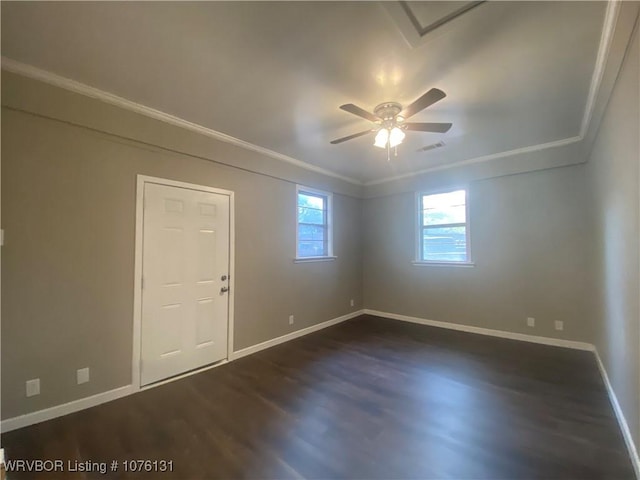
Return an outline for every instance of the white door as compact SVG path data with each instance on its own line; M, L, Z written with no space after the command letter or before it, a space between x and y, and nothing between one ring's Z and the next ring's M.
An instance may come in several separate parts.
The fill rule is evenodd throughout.
M141 356L141 385L145 385L225 359L227 354L228 311L230 206L228 195L151 183L145 183L144 191Z

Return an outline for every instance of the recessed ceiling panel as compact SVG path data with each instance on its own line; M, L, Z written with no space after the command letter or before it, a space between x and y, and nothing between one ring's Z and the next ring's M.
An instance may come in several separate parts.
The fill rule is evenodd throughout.
M425 35L425 42L409 45L387 5L397 5L406 23L411 21L398 2L2 2L2 54L12 59L49 71L268 149L358 180L368 181L578 136L603 28L606 2L521 1L513 2L483 2ZM453 127L445 134L410 132L389 163L383 150L373 147L373 135L367 135L333 146L329 141L366 130L373 124L338 108L350 102L370 112L381 102L396 102L405 107L433 87L443 90L448 96L412 117L415 122L453 122ZM421 27L427 27L469 6L470 2L411 2L407 4ZM422 147L443 142L444 147L418 152Z
M430 32L461 15L472 8L484 2L481 1L464 2L462 1L439 1L413 2L401 1L399 3L409 18L416 31L420 36L424 36Z

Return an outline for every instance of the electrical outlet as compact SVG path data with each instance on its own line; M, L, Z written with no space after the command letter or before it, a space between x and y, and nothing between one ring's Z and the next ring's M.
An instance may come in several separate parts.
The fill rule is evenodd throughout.
M563 321L557 320L555 322L555 329L561 331L563 330L564 326Z
M354 307L354 299L351 299L350 302L350 306L353 307Z
M289 318L289 325L293 325L294 323L294 315L290 315Z
M26 381L26 396L29 397L37 395L41 394L40 393L40 379L39 378Z
M528 317L527 320L527 326L531 327L535 327L535 318L532 317Z
M87 366L86 368L78 369L77 372L77 385L89 382L90 376L89 369Z

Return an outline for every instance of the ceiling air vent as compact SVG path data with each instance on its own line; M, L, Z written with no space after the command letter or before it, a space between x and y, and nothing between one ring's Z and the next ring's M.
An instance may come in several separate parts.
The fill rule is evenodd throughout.
M417 150L417 152L424 152L428 151L445 146L445 142L444 141L440 141L440 142L422 147Z

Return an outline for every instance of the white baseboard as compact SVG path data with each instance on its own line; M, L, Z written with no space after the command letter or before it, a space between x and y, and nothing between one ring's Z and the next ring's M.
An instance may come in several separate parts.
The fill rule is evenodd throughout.
M640 458L626 420L609 379L596 347L592 344L581 342L550 338L483 328L431 320L368 309L364 309L362 313L391 319L414 323L448 329L515 340L589 351L593 352L607 391L634 468L636 478L640 480Z
M354 312L314 325L290 333L246 348L233 352L230 360L235 360L245 356L253 354L257 352L283 343L300 337L337 324L361 315L366 311L363 310L359 310Z
M128 385L108 391L96 394L92 396L75 400L70 402L34 412L16 417L0 421L0 429L3 433L59 417L95 406L129 395L135 391L133 385Z
M414 323L442 328L496 337L527 342L556 346L574 349L590 351L595 351L594 345L588 343L523 334L485 328L432 320L368 309L364 309L363 313L391 319Z
M196 371L187 373L150 386L139 389L132 385L125 386L91 396L16 417L0 421L0 431L4 433L24 427L49 420L92 407L150 388L219 366L228 362L221 362L214 365L205 367ZM229 361L243 357L296 338L303 336L361 315L363 311L359 310L349 314L315 325L308 327L274 339L231 353Z
M640 459L627 423L598 352L592 344L581 342L522 334L431 320L368 309L362 309L264 342L233 352L230 356L229 361L235 360L337 324L364 314L430 326L508 339L589 351L593 351L601 374L633 464L637 479L640 479ZM119 388L31 413L0 421L0 431L4 433L20 428L49 420L92 407L132 394L138 391L133 385L128 385Z
M637 479L640 479L640 458L627 422L608 377L606 370L596 349L594 352L597 363L608 393L609 398L616 416L619 425L634 468Z

